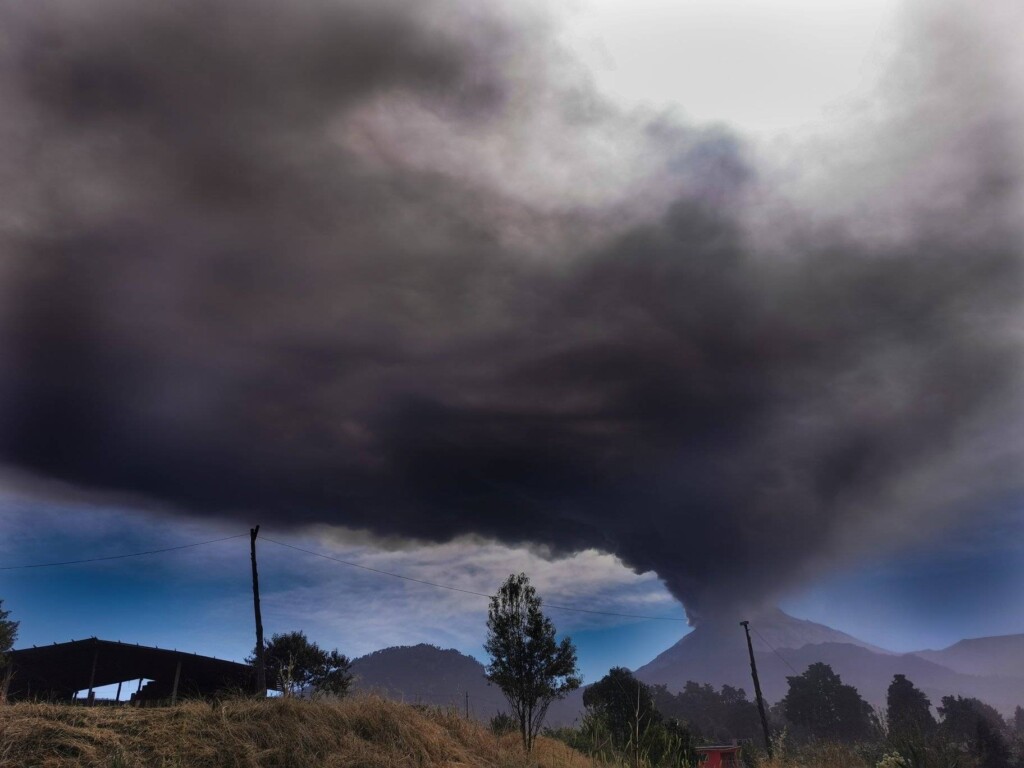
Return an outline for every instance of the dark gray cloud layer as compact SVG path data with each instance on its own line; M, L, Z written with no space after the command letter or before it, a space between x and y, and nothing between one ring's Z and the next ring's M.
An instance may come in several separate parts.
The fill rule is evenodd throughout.
M137 492L191 512L281 524L325 522L410 538L441 540L466 533L545 544L558 553L599 546L635 568L655 570L695 617L739 600L755 601L795 583L830 557L862 550L1005 500L1018 464L1020 249L1012 212L1020 182L1008 160L1015 132L992 103L993 119L957 126L956 202L905 211L902 237L863 237L871 222L804 226L796 213L779 220L786 246L759 247L745 216L759 183L740 143L723 133L618 113L570 72L538 19L438 2L384 3L199 0L170 4L95 1L7 3L1 85L6 104L0 170L4 174L0 327L0 458L9 465L90 488ZM606 146L616 147L606 168L588 161L588 141Z

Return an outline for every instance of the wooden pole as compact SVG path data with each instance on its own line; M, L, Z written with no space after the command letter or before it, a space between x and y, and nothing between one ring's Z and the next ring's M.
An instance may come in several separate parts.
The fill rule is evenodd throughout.
M176 667L172 690L171 701L172 707L176 702L182 665L182 658L179 656Z
M770 733L764 706L763 699L759 682L749 629L749 621L743 621L739 623L744 627L747 641L752 676L758 709L762 725L766 750L769 759L772 759L773 755Z
M118 683L116 695L115 700L116 702L120 702L121 691L122 689L122 682L124 681L119 681Z
M264 653L264 640L260 604L258 576L256 553L256 541L260 526L250 529L252 576L256 637L256 660L257 694L262 697L266 696L267 688L266 671Z
M94 706L94 690L95 677L98 659L98 641L94 640L94 654L92 664L87 701L88 706Z
M11 681L14 671L14 664L13 660L8 660L4 674L2 689L0 693L0 703L6 703L9 691Z

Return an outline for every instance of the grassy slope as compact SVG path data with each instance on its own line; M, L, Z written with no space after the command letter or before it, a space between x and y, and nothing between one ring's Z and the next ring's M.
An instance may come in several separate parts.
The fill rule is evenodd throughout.
M91 708L38 704L0 706L0 766L62 768L310 768L320 766L355 768L454 768L458 766L486 768L596 768L590 760L555 741L541 738L532 759L524 757L515 737L496 738L488 730L453 713L427 711L371 696L336 702L234 700L218 704L186 703L170 709Z

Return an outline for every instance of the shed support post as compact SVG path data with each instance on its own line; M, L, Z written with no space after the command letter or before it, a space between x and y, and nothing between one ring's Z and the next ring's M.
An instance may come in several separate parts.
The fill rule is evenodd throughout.
M14 662L9 660L4 675L2 687L2 692L0 692L0 703L6 703L10 684L14 671Z
M171 701L172 707L176 702L181 671L182 665L182 659L179 657L176 668L172 690Z
M119 681L118 683L115 701L120 703L120 698L122 687L122 682L124 681Z
M94 706L94 688L96 671L98 659L98 642L94 642L94 652L90 677L89 688L87 700L89 706Z

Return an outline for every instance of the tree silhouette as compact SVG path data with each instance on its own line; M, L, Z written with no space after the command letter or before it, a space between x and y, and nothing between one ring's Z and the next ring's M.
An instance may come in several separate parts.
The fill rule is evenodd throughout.
M551 702L564 696L581 685L577 664L576 651L569 637L557 643L554 625L541 611L542 602L524 573L509 577L491 600L487 620L488 635L484 647L492 659L486 669L487 679L501 688L518 721L524 748L530 752Z
M344 696L351 685L350 660L336 650L328 651L321 649L315 642L311 642L301 630L275 634L265 643L264 657L269 680L276 680L280 690L286 695L294 695L307 691L317 694ZM252 664L255 654L247 660Z
M0 598L0 654L4 654L12 648L17 638L18 630L20 622L8 619L11 612L3 609L3 600ZM0 655L0 667L4 666L6 659Z
M727 742L733 739L752 739L761 737L761 725L756 705L748 699L743 689L725 685L717 692L712 685L688 681L679 693L669 692L666 685L653 685L651 691L656 708L663 716L676 718L684 722L703 739L715 742Z
M17 637L19 622L9 619L10 611L3 610L3 601L0 599L0 672L0 702L5 701L12 674L12 668L7 668L7 652L11 650Z
M896 674L887 691L887 710L886 719L889 738L894 744L903 743L920 744L935 731L937 724L931 712L929 699L902 674Z
M977 758L980 768L1005 768L1009 763L1009 748L1003 733L1006 729L1006 724L1001 715L991 706L975 698L956 696L944 696L938 711L942 718L940 733L945 741L969 752Z
M853 686L843 684L839 675L835 673L829 665L819 662L810 665L802 675L788 677L789 691L781 702L786 719L809 737L845 741L855 741L869 738L873 729L873 712Z
M622 750L631 745L636 749L649 728L660 721L661 717L654 704L650 688L635 678L631 671L622 667L611 668L607 675L584 691L583 702L588 711L601 719L610 732L615 748Z

